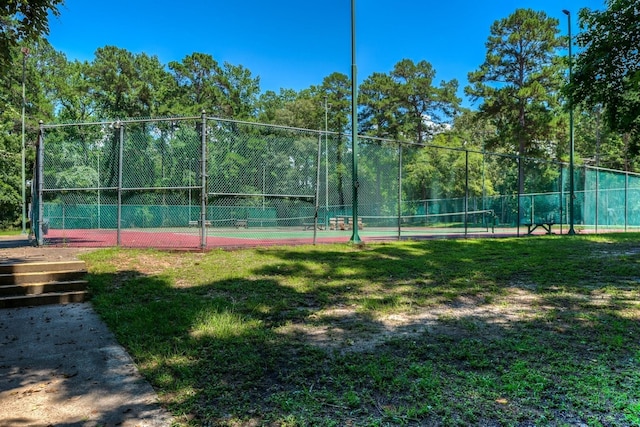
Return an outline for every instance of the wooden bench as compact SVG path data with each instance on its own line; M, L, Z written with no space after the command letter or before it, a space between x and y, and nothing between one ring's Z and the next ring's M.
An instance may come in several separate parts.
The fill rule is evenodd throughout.
M526 223L523 225L526 225L528 229L528 234L530 235L539 227L543 228L546 232L546 234L553 234L552 231L552 227L555 223L556 222L551 220L549 221L543 221L530 223Z
M201 226L201 220L191 220L188 222L189 226L190 227ZM211 221L209 220L205 220L205 226L210 227L211 225Z

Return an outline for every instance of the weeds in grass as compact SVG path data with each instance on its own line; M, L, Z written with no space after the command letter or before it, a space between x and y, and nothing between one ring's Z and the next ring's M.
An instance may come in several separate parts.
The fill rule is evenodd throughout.
M639 234L482 240L435 241L371 244L359 248L347 245L286 247L181 254L150 251L104 250L85 254L94 305L176 417L177 425L255 426L512 425L596 425L619 426L640 425L640 267Z

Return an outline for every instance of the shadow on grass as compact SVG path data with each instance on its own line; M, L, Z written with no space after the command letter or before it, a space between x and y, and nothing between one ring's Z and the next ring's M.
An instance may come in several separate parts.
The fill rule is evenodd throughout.
M274 248L253 250L254 258L263 260L251 265L242 277L208 280L205 276L192 285L176 287L174 278L186 273L147 275L135 270L89 275L95 306L176 416L195 425L376 425L380 423L415 425L637 425L640 421L640 363L638 290L629 283L640 275L639 256L627 250L636 243L630 240L618 244L584 239L497 240L416 242L399 245L373 245L360 250L350 247ZM215 253L201 262L216 264L219 257L234 255ZM611 261L613 257L626 264L624 268Z

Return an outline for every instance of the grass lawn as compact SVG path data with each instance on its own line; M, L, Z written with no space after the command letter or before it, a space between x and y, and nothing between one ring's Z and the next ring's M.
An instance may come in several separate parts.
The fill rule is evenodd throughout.
M21 235L21 229L0 229L0 236L17 236Z
M640 234L428 241L378 244L281 247L200 253L175 253L108 249L85 254L94 306L133 357L179 425L208 426L565 426L640 426Z

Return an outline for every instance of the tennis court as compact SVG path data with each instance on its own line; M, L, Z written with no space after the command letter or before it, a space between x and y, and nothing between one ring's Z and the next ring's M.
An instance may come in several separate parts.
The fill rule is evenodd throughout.
M350 135L227 120L203 116L195 117L127 120L111 122L41 125L32 194L31 214L32 230L39 245L148 247L193 250L220 247L346 242L356 235L352 223L355 217L358 241L440 238L518 236L532 234L562 234L568 232L570 220L580 232L627 231L640 228L640 175L588 167L577 168L573 198L568 190L570 180L564 163L451 147L441 147L360 136L358 150L352 150ZM519 168L525 169L525 182L519 182Z
M134 228L118 230L114 229L48 229L45 238L46 244L52 246L97 247L116 247L142 248L151 247L165 249L188 250L305 244L348 243L351 239L354 231L347 225L342 228L338 225L334 228L325 224L318 223L311 226L303 225L284 227L261 227L257 226L221 227L206 225L204 231L199 227ZM458 224L422 226L406 224L399 227L368 226L366 221L389 221L384 218L365 217L358 231L359 238L364 242L401 240L414 240L430 238L499 237L518 235L518 229L474 224ZM413 216L411 221L418 221Z

